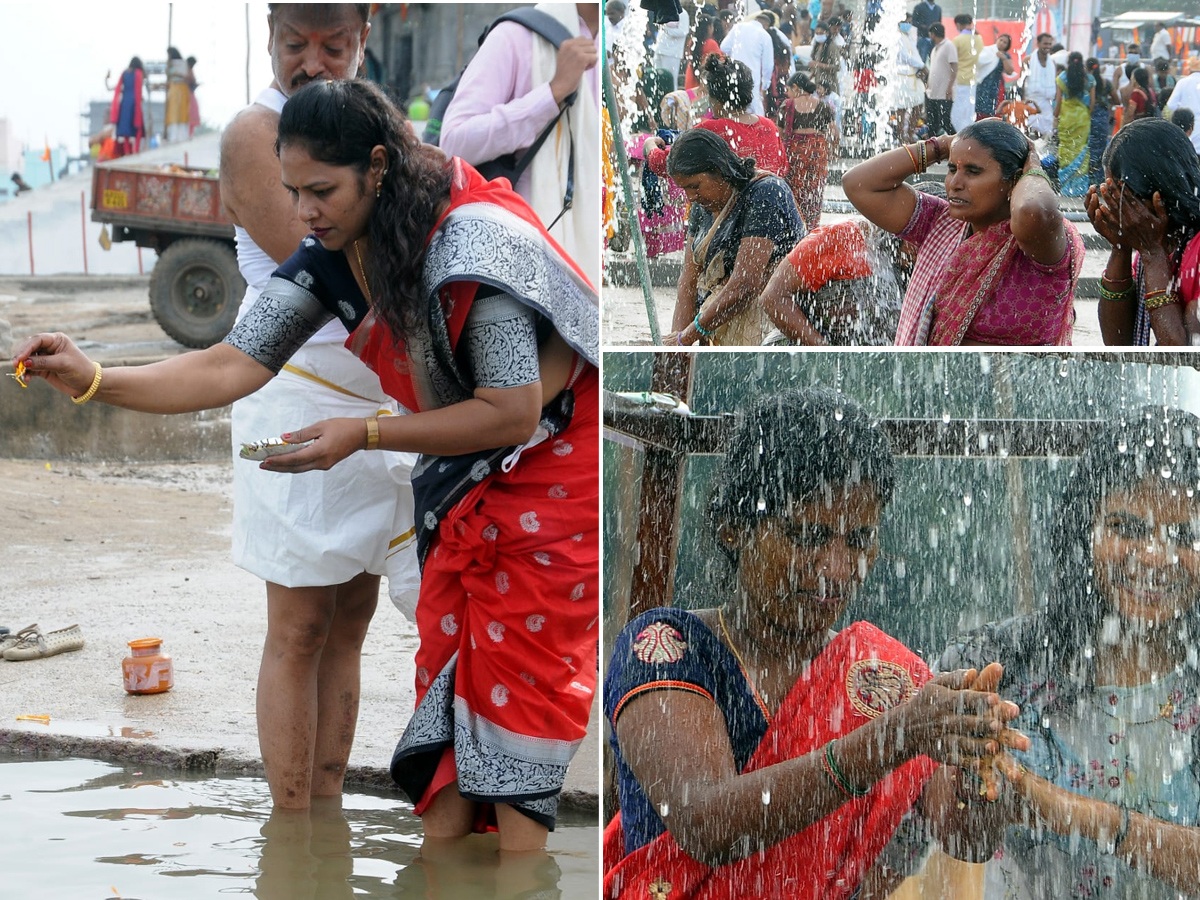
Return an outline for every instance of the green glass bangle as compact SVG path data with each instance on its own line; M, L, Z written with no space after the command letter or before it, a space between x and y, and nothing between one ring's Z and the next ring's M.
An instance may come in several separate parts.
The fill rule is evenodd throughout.
M839 788L852 797L863 797L870 791L855 788L840 770L833 756L832 747L835 740L830 740L825 746L825 758L827 769L834 777Z
M1049 184L1050 178L1049 176L1045 171L1040 168L1036 168L1022 172L1021 178L1032 175L1041 177L1046 179Z
M1153 311L1168 305L1179 303L1179 296L1175 291L1166 290L1162 291L1147 292L1144 301L1145 308L1149 311Z
M1119 291L1114 291L1105 287L1102 281L1100 287L1100 293L1101 299L1112 302L1122 302L1132 298L1136 292L1136 286L1132 283L1126 288Z
M707 337L712 336L715 332L704 329L699 320L699 310L694 319L694 326L700 335Z

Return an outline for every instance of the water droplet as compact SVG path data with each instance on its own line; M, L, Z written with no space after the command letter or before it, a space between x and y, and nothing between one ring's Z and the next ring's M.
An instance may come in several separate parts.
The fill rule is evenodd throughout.
M767 505L765 499L760 498L756 504L756 509L758 512L762 512L766 510Z
M834 415L835 420L840 421L844 418L844 413L843 408L839 407L835 408Z
M1146 438L1145 442L1145 446L1149 447L1153 447L1155 443L1155 438L1151 436Z
M668 816L669 812L669 803L664 802L660 804L658 809L660 816L664 818Z
M763 805L769 805L771 801L771 791L768 789L764 789L762 792L762 801Z
M898 578L905 578L907 573L907 568L905 558L897 558L894 563L894 569L895 573Z
M942 415L942 420L944 424L949 424L951 420L951 416L949 411L945 411Z
M1128 448L1128 444L1124 437L1123 437L1118 440L1117 449L1119 453L1123 453L1127 452Z
M1068 362L1066 359L1062 359L1059 365L1058 372L1059 376L1065 378L1068 374Z
M1172 471L1170 467L1165 465L1160 468L1160 476L1165 479L1169 479L1172 475Z
M969 507L972 505L973 499L972 495L969 493L963 494L963 502L964 506Z

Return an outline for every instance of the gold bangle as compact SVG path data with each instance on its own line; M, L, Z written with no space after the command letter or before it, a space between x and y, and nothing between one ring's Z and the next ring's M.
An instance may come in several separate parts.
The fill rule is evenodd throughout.
M378 449L380 437L378 421L377 417L367 417L365 420L367 431L367 437L365 449L369 451Z
M95 370L95 375L90 387L84 394L79 397L73 397L72 400L76 405L81 405L91 400L98 390L101 382L102 374L102 368L100 362L94 362Z

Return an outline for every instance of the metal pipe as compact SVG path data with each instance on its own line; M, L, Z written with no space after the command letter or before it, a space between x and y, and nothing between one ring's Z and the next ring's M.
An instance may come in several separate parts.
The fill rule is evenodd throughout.
M643 239L637 219L629 170L629 165L609 68L606 61L602 69L603 95L613 132L613 144L617 159L617 166L622 184L628 222L631 232L631 239L634 245L636 261L649 322L652 344L661 345L661 335L655 306Z

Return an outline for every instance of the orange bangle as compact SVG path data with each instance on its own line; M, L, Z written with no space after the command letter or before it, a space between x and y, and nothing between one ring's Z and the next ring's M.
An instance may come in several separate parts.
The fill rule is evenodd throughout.
M908 145L902 145L903 148L909 156L914 168L914 175L919 174L921 170L914 155Z

